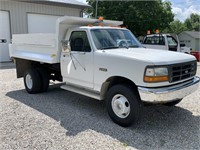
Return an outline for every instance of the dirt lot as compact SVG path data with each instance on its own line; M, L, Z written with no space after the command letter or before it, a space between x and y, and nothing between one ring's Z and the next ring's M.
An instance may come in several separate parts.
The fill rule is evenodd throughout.
M138 149L142 150L167 149L180 149L189 150L193 149L200 150L200 88L194 93L187 97L175 107L157 106L145 106L143 116L139 123L129 128L123 128L113 123L109 118L106 111L104 102L100 102L90 98L82 96L60 89L58 85L51 85L51 86L48 92L34 95L27 94L24 88L22 79L16 79L15 69L10 64L9 67L4 66L0 70L0 150L19 149L19 150L26 149L28 150L35 149L41 150L42 149L58 150L65 149L73 150L110 149L116 150L121 149ZM200 64L198 64L198 76L200 76Z

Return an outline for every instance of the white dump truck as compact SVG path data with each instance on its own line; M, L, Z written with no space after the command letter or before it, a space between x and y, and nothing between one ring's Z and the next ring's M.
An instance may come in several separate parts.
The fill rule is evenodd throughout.
M154 49L163 50L167 50L176 52L180 52L190 54L191 49L192 50L190 47L186 47L185 44L180 44L180 42L178 36L175 34L162 34L159 33L155 34L150 34L145 36L143 41L142 43L144 47Z
M99 100L105 100L108 113L112 120L116 123L122 126L129 126L138 120L143 107L143 102L156 103L160 103L165 105L172 106L180 102L186 96L197 90L199 83L199 78L195 76L197 68L197 64L196 60L193 56L181 53L166 51L157 52L157 50L144 48L131 32L127 29L117 27L123 22L116 21L89 19L70 17L62 17L57 20L56 34L35 34L13 35L12 44L10 44L10 57L15 60L16 65L17 77L19 78L23 77L25 87L28 93L33 94L47 91L49 84L49 80L56 80L65 83L60 88L87 96Z

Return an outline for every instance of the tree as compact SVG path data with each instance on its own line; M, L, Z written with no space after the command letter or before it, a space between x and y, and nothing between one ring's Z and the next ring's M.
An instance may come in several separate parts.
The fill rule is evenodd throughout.
M180 21L180 20L176 20L172 22L171 22L169 27L162 32L170 33L174 33L179 34L184 31L187 30L186 26L184 25L185 24Z
M102 16L106 19L115 20L120 20L124 21L124 24L128 26L128 27L132 32L138 36L141 35L145 35L148 29L149 30L154 31L157 29L162 30L168 27L169 27L170 22L172 22L174 16L171 10L171 3L169 2L162 2L162 0L146 1L122 1L124 0L118 1L107 1L99 0L98 3L98 16ZM86 11L94 17L95 16L96 2L97 1L91 0L87 0L88 2L92 7L91 9L90 9Z
M194 30L195 31L200 31L200 15L192 13L189 18L186 19L184 23L188 30L190 31Z

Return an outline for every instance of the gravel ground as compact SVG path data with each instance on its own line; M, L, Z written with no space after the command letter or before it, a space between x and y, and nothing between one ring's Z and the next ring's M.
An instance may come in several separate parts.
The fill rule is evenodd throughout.
M4 67L0 71L0 150L18 149L21 150L25 149L29 150L34 149L64 150L62 149L77 150L90 150L94 149L104 150L108 149L119 150L124 149L157 150L173 149L189 150L193 149L200 150L200 88L194 93L187 97L175 107L157 106L145 106L143 116L139 123L129 128L123 128L113 123L109 118L106 111L104 102L97 101L93 99L59 89L59 85L51 85L48 92L34 95L27 94L24 88L22 79L16 79L16 70L12 67ZM200 64L198 64L198 76L200 76Z

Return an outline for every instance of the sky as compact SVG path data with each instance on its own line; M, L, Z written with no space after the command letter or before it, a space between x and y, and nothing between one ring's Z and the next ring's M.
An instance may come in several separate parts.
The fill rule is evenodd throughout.
M170 1L172 4L172 11L175 15L175 19L178 19L183 22L189 17L191 13L196 13L200 15L200 0L163 0L166 1ZM86 0L76 0L78 1L86 3Z
M178 19L183 22L184 21L189 17L191 13L196 13L200 15L200 0L170 0L170 1L172 4L172 10L175 15L175 19Z

